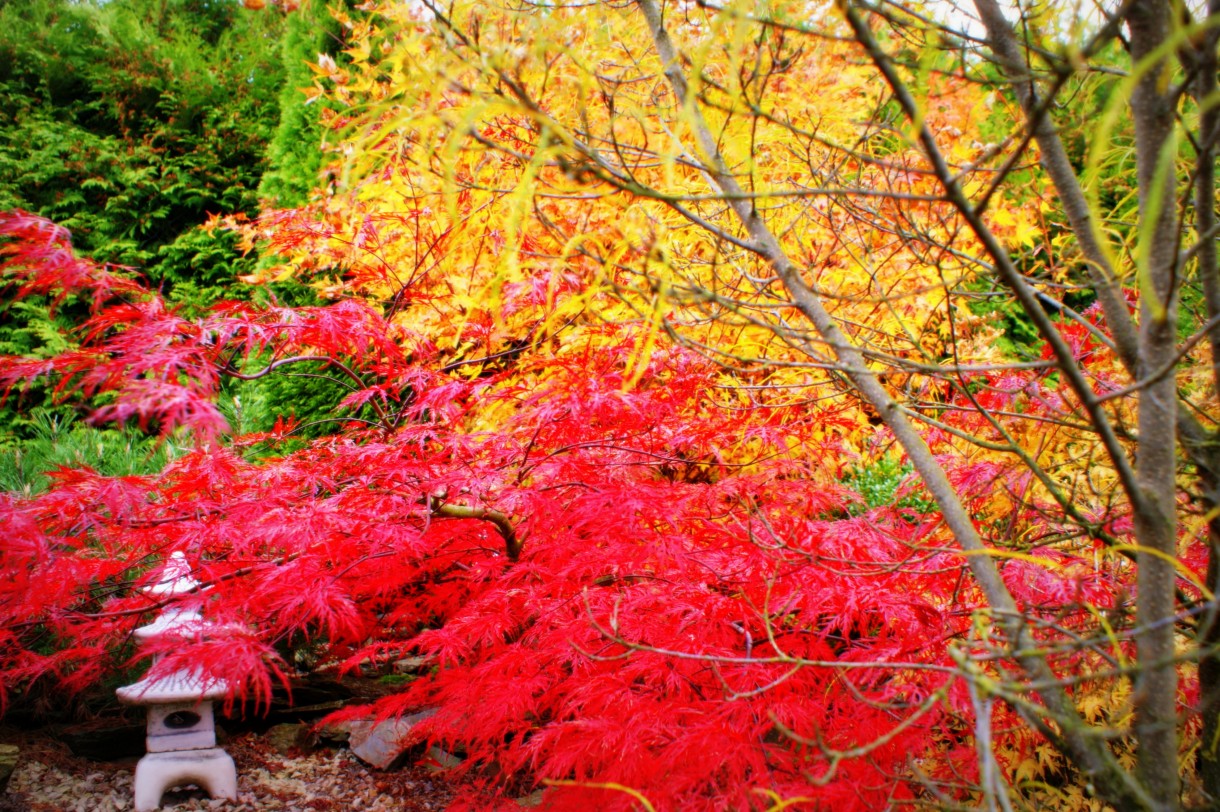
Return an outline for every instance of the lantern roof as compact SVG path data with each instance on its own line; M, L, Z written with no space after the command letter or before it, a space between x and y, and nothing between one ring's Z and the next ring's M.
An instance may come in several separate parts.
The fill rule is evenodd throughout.
M205 679L198 671L181 671L159 676L147 676L136 683L118 688L116 694L122 703L139 705L163 704L220 699L224 697L228 690L228 683L219 679Z

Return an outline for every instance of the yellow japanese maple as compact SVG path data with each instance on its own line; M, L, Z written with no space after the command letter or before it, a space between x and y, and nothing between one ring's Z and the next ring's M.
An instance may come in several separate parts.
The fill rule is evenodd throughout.
M332 120L343 135L336 190L316 203L309 231L278 229L274 239L290 269L332 269L348 289L393 305L398 321L437 340L454 361L485 356L559 330L558 342L580 341L580 324L598 320L640 326L642 356L665 331L739 367L770 361L765 381L777 387L817 384L826 376L805 362L822 352L756 256L717 235L739 235L731 214L694 165L685 112L673 99L638 13L601 7L513 10L457 5L444 17L392 3L381 10L379 27L348 19L356 43L343 70L328 64L317 69L323 88L340 105ZM709 100L722 158L739 176L791 255L799 257L852 335L879 354L878 369L890 358L936 365L951 345L959 358L980 364L995 360L989 328L959 305L947 304L946 288L968 283L976 271L953 255L972 251L899 128L859 132L883 100L850 46L830 38L801 39L770 31L760 43L751 23L731 12L714 15L692 11L675 29ZM940 129L961 132L985 102L974 86L944 77L928 81L928 120ZM1000 208L998 222L1028 240L1029 223L1023 216ZM713 231L696 227L670 204L674 201ZM872 434L862 415L854 446ZM984 148L963 143L959 152L978 159ZM928 385L903 372L893 385Z

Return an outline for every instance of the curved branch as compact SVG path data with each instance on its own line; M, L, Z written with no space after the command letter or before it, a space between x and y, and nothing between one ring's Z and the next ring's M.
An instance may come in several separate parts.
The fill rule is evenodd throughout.
M315 362L335 367L357 384L356 391L367 387L366 383L357 373L344 363L330 356L324 355L300 355L279 359L271 362L263 369L250 373L240 373L231 364L220 371L225 375L241 380L249 381L264 377L278 368L289 364L305 362ZM375 401L367 401L383 422L388 421L388 416L384 409Z
M523 546L523 540L518 537L511 521L507 515L497 510L479 507L444 503L435 497L429 497L428 502L430 516L443 518L466 519L476 519L491 522L504 541L506 554L510 561L517 561Z

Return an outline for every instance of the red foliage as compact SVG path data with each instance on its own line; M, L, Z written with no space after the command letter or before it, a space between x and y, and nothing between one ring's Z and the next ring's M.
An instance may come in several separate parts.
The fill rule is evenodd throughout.
M978 600L934 515L883 507L853 516L843 508L852 495L834 480L834 450L803 441L800 460L788 452L787 436L841 416L806 405L747 414L714 408L705 395L718 370L701 357L673 348L655 351L637 387L622 388L635 340L627 331L575 352L521 357L532 374L470 381L430 367L432 355L364 305L345 300L320 309L221 305L196 322L178 317L156 294L72 255L64 232L25 214L0 218L6 279L22 293L90 292L95 310L80 332L81 348L41 365L3 358L0 379L9 387L35 376L53 376L61 387L117 395L98 415L216 440L226 430L213 401L222 376L305 357L340 365L362 383L348 403L402 403L402 420L279 449L274 436L203 443L154 477L106 479L86 470L58 472L49 491L33 498L0 497L0 681L6 691L83 690L125 663L127 637L157 609L140 590L171 551L183 550L206 588L188 597L225 631L176 650L172 663L194 662L250 700L265 700L290 651L311 648L321 663L348 669L413 653L429 657L436 668L381 705L384 714L436 707L419 734L470 754L461 770L487 791L463 802L479 810L546 779L574 783L549 790L550 809L632 808L630 796L581 784L616 783L642 792L660 809L715 810L766 806L761 791L812 798L828 809L874 809L917 796L912 759L931 775L969 774L975 753L960 743L970 706L946 652L949 640L967 637ZM1102 574L1083 577L1058 553L1062 566L1039 568L1023 561L1005 571L1019 593L1066 628L1084 599L1105 606L1113 589ZM999 467L971 464L952 471L963 491L981 494L1007 475ZM472 431L460 419L476 402L513 404L495 431ZM498 516L511 523L521 555L510 554Z

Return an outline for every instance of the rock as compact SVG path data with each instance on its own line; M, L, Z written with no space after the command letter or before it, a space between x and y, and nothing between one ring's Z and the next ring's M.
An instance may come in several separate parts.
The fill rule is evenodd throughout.
M437 746L432 746L428 748L425 765L430 771L437 772L450 769L459 765L463 762L462 758L451 753Z
M15 769L20 751L19 746L8 744L0 744L0 792L4 792Z
M352 753L369 765L381 769L388 769L400 760L414 746L401 744L416 724L434 714L434 709L396 718L391 718L376 724L373 719L352 720L336 726L345 727L350 731L349 745Z
M294 706L271 711L268 715L269 719L299 721L312 721L347 706L347 700L335 700L335 701L310 705Z
M303 678L292 680L290 696L282 687L277 686L266 718L276 722L298 722L316 719L341 708L354 697L351 688L335 680L314 675L310 675Z
M532 792L527 795L516 798L515 803L519 806L529 808L538 807L543 803L544 797L544 790L540 789Z
M349 726L345 723L334 725L326 725L313 731L314 743L319 746L334 747L344 746L349 744L351 733Z
M393 662L392 667L393 673L398 674L415 674L425 670L429 667L433 659L430 657L414 656L401 659Z
M306 707L314 705L325 705L332 702L350 699L353 695L352 688L336 680L316 675L307 675L306 677L293 681L291 687L292 705L298 707Z
M271 747L281 754L288 754L290 750L307 747L309 742L309 729L307 725L299 723L276 724L265 732L264 737Z
M60 738L75 755L97 761L113 761L134 756L142 756L145 752L145 740L147 729L145 723L133 724L112 720L107 722L83 724L63 729L60 734Z

